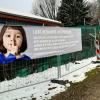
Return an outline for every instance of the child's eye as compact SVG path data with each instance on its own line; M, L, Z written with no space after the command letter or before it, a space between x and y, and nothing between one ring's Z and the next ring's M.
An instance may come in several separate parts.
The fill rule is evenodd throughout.
M10 35L6 35L6 37L10 37Z
M20 38L20 36L17 36L17 38Z

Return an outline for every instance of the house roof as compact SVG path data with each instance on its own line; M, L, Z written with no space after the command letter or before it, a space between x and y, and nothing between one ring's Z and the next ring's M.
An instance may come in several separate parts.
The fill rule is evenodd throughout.
M0 14L4 14L5 16L5 14L10 16L14 16L24 18L34 20L32 19L41 21L50 22L56 24L61 24L61 22L54 20L46 18L39 16L33 15L35 14L28 13L24 13L13 10L9 9L0 8Z

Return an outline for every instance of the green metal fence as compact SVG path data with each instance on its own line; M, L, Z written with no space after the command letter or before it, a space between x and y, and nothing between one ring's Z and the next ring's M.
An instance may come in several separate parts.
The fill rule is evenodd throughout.
M44 58L34 59L30 61L20 61L14 62L10 64L2 65L0 65L1 66L0 68L0 72L1 74L0 75L2 76L0 80L2 81L3 80L6 78L9 79L11 79L17 76L24 77L22 76L27 76L27 75L32 73L35 72L41 72L48 69L49 68L53 67L57 67L68 63L70 62L74 62L78 60L80 60L94 56L95 56L95 49L94 44L95 34L96 36L100 41L100 35L99 37L100 30L100 26L81 26L80 29L81 27L82 39L82 51L75 52L67 54L60 55L58 58L58 56L46 57ZM92 37L91 35L92 33Z
M68 64L69 62L74 62L78 60L81 60L86 58L88 58L93 56L95 56L94 38L95 39L95 37L100 40L100 36L99 33L100 33L100 26L81 26L80 28L81 28L81 33L82 33L82 51L74 52L73 53L69 53L69 54L63 54L64 55L52 56L52 57L45 57L46 58L32 59L32 60L26 60L27 61L17 60L13 62L8 64L0 64L0 82L4 81L5 79L10 80L16 77L16 76L23 77L19 79L21 80L21 84L23 84L23 86L22 87L28 86L28 83L29 85L37 84L37 83L41 83L42 82L45 81L45 78L43 79L43 77L45 77L46 76L46 79L48 80L48 78L47 77L50 77L49 80L54 78L58 78L60 77L63 76L63 73L61 73L61 67L60 66L65 64L70 65ZM1 91L0 91L1 94L3 92L3 93L6 92L10 90L10 91L14 89L17 89L21 87L19 86L19 80L18 81L16 80L15 81L13 80L13 81L11 81L13 85L14 84L14 86L12 86L13 87L13 89L10 89L9 86L11 86L11 83L9 83L10 81L8 81L7 85L8 85L8 87L2 89L0 88ZM56 68L53 68L57 70L54 70L55 71L49 74L48 76L48 73L46 73L46 75L45 74L42 76L42 78L40 77L42 75L38 76L38 78L37 78L37 76L34 78L34 74L33 73L35 73L38 74L37 72L41 72L47 70L48 68L51 68L51 67L56 67ZM30 80L27 82L27 84L26 83L25 84L23 80L25 80L25 82L26 82L27 78L26 76L28 76L29 74L32 74L33 75L33 78L31 77ZM74 70L76 70L76 69L80 69L80 66L76 64L73 64L77 66L74 66L76 69L72 70L71 71L69 70L70 73L72 71L73 72ZM53 73L55 75L56 72L56 76L53 76ZM72 64L70 67L73 68ZM38 78L40 78L40 80L38 80ZM50 75L53 77L50 77ZM36 78L37 78L37 81L36 81ZM6 81L5 81L5 84L6 84ZM68 70L66 72L68 74L67 72ZM33 80L31 81L31 79ZM35 80L36 82L34 82ZM2 85L2 83L0 85ZM65 72L64 75L65 75ZM33 83L30 83L33 82ZM3 85L6 86L6 85ZM91 35L91 34L93 34ZM39 73L39 74L41 74ZM58 77L57 76L58 75ZM69 69L69 68L68 68ZM44 72L43 72L44 73ZM28 77L29 78L29 77Z

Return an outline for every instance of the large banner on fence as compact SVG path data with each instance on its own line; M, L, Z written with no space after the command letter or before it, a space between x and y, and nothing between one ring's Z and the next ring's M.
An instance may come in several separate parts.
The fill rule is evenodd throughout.
M48 27L40 26L42 27L38 26L40 27L32 26L22 26L25 32L26 36L27 44L27 48L24 53L32 58L39 58L52 56L57 55L65 54L74 52L82 50L82 45L81 32L81 28L75 28L59 27L52 27L46 26ZM11 43L7 45L13 46L11 45L15 44L14 45L17 43ZM3 25L0 26L0 27L2 31L3 31L2 29ZM24 40L25 40L23 36L22 38ZM7 29L4 30L5 32ZM17 30L17 27L16 28Z

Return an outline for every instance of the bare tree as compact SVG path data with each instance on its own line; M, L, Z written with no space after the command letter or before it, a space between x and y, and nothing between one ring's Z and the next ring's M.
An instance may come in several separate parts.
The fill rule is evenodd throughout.
M95 2L96 6L95 10L96 14L95 12L96 17L97 18L95 18L99 25L100 25L100 0L96 0Z
M97 2L92 2L94 3L89 3L90 7L88 16L89 16L94 19L96 18L97 12Z
M98 3L97 8L97 18L100 19L100 0L97 0L97 5Z
M36 15L37 15L48 18L52 19L56 19L57 11L58 10L57 7L58 9L57 5L58 7L57 2L56 0L37 0L37 1L33 7L32 8L32 13Z

